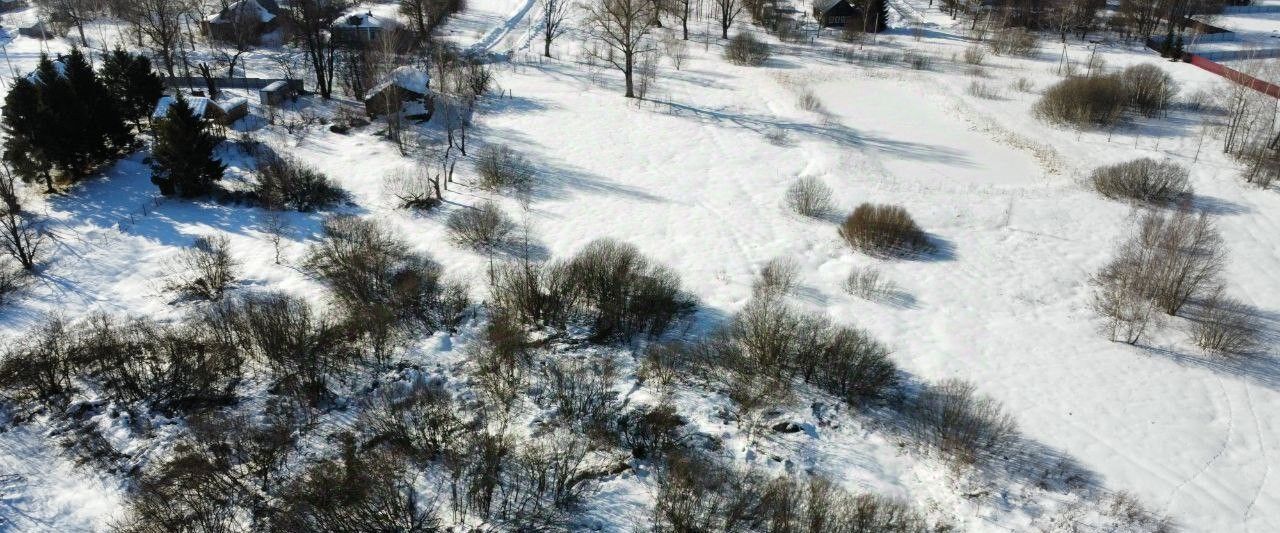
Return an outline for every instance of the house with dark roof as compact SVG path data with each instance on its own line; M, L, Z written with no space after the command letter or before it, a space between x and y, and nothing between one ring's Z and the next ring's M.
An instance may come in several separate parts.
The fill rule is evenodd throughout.
M850 23L862 20L862 9L856 7L847 0L816 0L813 5L813 15L822 27L843 27Z
M260 43L264 35L271 33L280 27L281 11L275 0L237 0L228 4L218 13L201 21L201 31L213 40L254 44Z

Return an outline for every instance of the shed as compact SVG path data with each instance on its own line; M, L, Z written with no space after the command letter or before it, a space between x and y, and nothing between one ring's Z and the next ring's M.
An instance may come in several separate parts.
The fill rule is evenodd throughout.
M412 102L420 102L427 107L428 119L431 112L431 108L429 100L429 76L426 72L407 66L401 66L391 72L386 79L369 90L365 100L366 113L373 117L399 111L405 104Z
M18 30L19 35L32 38L41 39L52 39L60 36L51 27L43 22L37 22L28 26L19 27Z
M259 101L261 105L277 106L285 102L285 100L295 98L298 92L293 85L283 79L273 82L259 90Z

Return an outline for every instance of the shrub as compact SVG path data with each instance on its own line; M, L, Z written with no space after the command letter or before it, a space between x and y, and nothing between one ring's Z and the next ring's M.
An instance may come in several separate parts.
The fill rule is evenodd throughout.
M961 464L975 464L986 455L994 452L1005 446L1016 437L1017 430L1012 418L995 399L978 394L971 383L955 379L951 379L926 387L917 400L914 421L918 436L945 456Z
M1119 78L1127 95L1128 104L1136 111L1146 116L1154 116L1166 110L1172 102L1174 97L1177 93L1178 87L1173 78L1160 67L1150 64L1141 64L1128 67L1119 74Z
M285 531L430 531L439 529L435 511L426 505L431 499L419 496L416 487L416 472L401 458L391 453L376 451L360 451L348 436L338 459L319 462L303 470L288 487L281 491L280 510L274 521L276 526Z
M677 320L693 312L694 301L681 290L679 277L666 267L652 263L632 245L608 239L601 239L589 243L567 263L568 283L577 295L590 325L590 339L595 342L610 340L628 340L640 334L656 337L662 334Z
M220 299L228 286L235 280L238 264L231 255L229 239L224 234L197 237L192 246L181 251L176 264L180 270L179 279L170 286L170 290L176 290L189 297L213 301Z
M305 300L280 293L254 294L239 300L225 303L210 313L209 321L222 337L232 339L237 346L268 369L281 390L315 405L328 398L330 378L347 369L356 358L349 344L348 335L342 325L316 312Z
M611 358L605 357L594 361L584 361L572 358L549 361L540 368L541 389L544 393L543 404L554 408L561 419L581 429L588 435L602 435L611 421L616 420L621 406L613 389L614 381L617 377L616 364Z
M1188 170L1174 163L1142 158L1118 164L1100 167L1092 172L1091 179L1097 191L1109 198L1118 199L1128 199L1151 204L1171 204L1187 198L1193 193L1188 181Z
M905 52L902 57L902 61L913 69L916 70L931 70L933 63L933 59L931 56L917 52L911 51L913 52Z
M441 299L443 288L440 266L428 257L411 251L406 243L376 222L351 216L338 216L325 220L322 239L312 247L304 262L306 270L329 285L339 303L352 333L362 333L380 362L384 362L391 348L408 334L436 329L445 321Z
M812 89L806 87L800 89L797 95L797 105L802 109L806 111L817 111L821 109L821 101L813 91Z
M522 156L505 146L499 145L487 145L480 150L476 157L476 170L480 178L480 186L485 189L496 190L509 188L518 191L526 191L532 186L533 176L532 170L529 164Z
M1034 82L1028 78L1020 77L1012 83L1012 87L1017 91L1028 93L1034 90Z
M996 88L988 84L976 81L971 81L967 89L967 93L973 96L984 99L1000 99L1001 97L1000 91Z
M814 218L823 218L832 211L832 191L821 179L814 177L801 177L789 186L786 193L786 203L794 212L803 216Z
M1223 295L1220 289L1212 294L1205 303L1204 308L1194 323L1192 330L1192 337L1196 344L1208 354L1222 356L1244 355L1252 352L1259 346L1259 333L1261 329L1253 309L1238 300Z
M450 393L437 383L416 380L406 385L385 387L367 402L361 412L359 426L370 434L369 444L385 446L424 462L437 460L448 453L456 453L462 444L463 432L468 429L459 417Z
M451 239L457 244L477 249L493 249L508 244L510 237L516 226L495 203L486 201L470 209L463 209L452 211L446 221L446 227Z
M679 428L687 423L670 404L652 407L641 407L634 409L618 419L618 432L623 446L631 450L632 455L639 459L661 459L677 447Z
M883 277L879 270L872 268L854 268L846 278L843 284L843 289L850 295L869 300L873 300L892 295L899 290L898 286L892 281Z
M761 270L757 278L753 281L752 290L754 296L769 298L778 298L790 293L797 286L798 266L793 260L786 258L774 258L767 262Z
M0 307L11 301L25 285L25 273L17 267L11 267L6 261L0 261Z
M1037 35L1022 28L1008 28L997 33L989 43L994 52L1001 55L1014 55L1028 57L1033 57L1038 53L1039 43Z
M986 52L984 48L976 45L965 48L963 54L964 62L971 65L982 65L985 60Z
M874 255L894 255L917 252L927 252L932 248L927 235L918 226L906 210L900 206L890 205L876 205L865 203L855 209L840 226L839 233L852 247Z
M278 156L264 150L257 159L256 182L254 191L260 203L265 207L272 209L294 209L305 212L326 208L344 200L347 194L331 182L327 176L295 158Z
M1034 107L1035 113L1041 118L1052 122L1082 127L1093 125L1109 126L1118 123L1128 99L1124 84L1118 76L1112 75L1089 77L1069 77L1048 88Z
M770 50L767 44L756 39L754 35L748 32L742 32L733 36L726 46L724 54L727 60L737 65L756 66L763 65L768 59L770 55Z
M386 184L387 192L397 200L397 207L404 209L410 209L428 211L442 205L442 194L439 174L434 175L425 168L414 168L412 169L402 169L394 172L387 177Z

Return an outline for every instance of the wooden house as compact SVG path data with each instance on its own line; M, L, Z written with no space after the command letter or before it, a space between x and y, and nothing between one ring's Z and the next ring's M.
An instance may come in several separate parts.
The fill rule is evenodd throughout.
M401 66L391 72L384 81L369 90L364 101L367 114L372 118L390 113L398 113L409 104L421 103L428 121L433 110L429 87L429 76L426 72L407 66Z
M200 22L202 32L214 40L248 44L259 44L265 35L275 31L280 27L281 13L278 4L273 0L238 0L228 4L218 13Z

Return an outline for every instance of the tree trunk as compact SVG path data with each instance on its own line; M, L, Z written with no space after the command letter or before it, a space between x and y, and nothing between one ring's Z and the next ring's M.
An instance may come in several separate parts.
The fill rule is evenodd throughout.
M545 34L544 43L544 57L551 58L550 49L552 42L552 36L549 32Z
M632 53L625 54L625 66L624 70L625 86L625 98L634 98L633 81L633 61L634 57Z

